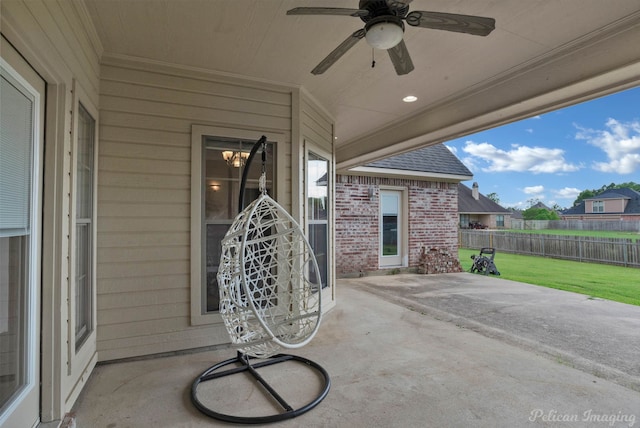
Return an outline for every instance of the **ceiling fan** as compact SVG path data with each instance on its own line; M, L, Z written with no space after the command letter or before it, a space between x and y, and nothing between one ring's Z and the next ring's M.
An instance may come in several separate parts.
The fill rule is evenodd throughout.
M311 72L315 75L322 74L360 40L364 37L373 48L386 49L398 75L403 75L412 71L414 66L403 39L404 27L404 21L411 26L465 33L481 36L487 36L495 27L495 20L491 18L476 16L447 13L423 11L415 11L409 12L409 3L413 0L359 0L359 9L323 7L299 7L287 11L287 15L326 15L359 17L365 24L363 28L356 31L345 40L315 67Z

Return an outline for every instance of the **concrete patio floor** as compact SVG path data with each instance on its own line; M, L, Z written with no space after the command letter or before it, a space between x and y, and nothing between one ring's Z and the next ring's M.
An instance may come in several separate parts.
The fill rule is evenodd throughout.
M640 333L640 307L590 300L586 297L483 276L465 273L437 275L400 275L338 280L338 305L325 317L316 338L307 346L293 353L320 363L331 375L331 391L317 407L299 417L268 426L297 427L505 427L535 426L554 427L640 427L640 392L636 389ZM231 348L100 365L96 368L74 408L77 427L206 427L231 425L208 417L195 410L189 399L192 381L205 369L236 354ZM257 415L273 413L273 403L262 398L261 391L241 381L223 381L200 386L199 397L218 411ZM320 386L316 375L296 368L271 368L263 373L294 406L314 396ZM567 316L553 318L535 310L534 300L563 312ZM621 311L617 321L609 314ZM624 357L613 358L616 352L615 346ZM568 329L559 328L572 318ZM618 322L622 328L608 330ZM626 354L635 355L627 362Z

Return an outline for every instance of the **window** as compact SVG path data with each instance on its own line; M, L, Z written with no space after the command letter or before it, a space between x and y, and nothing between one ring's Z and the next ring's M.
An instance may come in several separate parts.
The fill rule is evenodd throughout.
M329 208L329 197L328 193L329 185L329 161L309 151L307 161L307 216L309 232L308 235L309 242L314 252L320 272L322 288L328 287L329 259L329 220L328 216Z
M42 138L44 103L44 83L26 63L0 37L0 155L0 426L33 425L38 411L40 351L39 343L40 325L38 321L40 290L40 238L42 149L43 145Z
M405 225L408 224L406 203L407 199L406 188L380 188L379 195L379 249L378 253L379 259L379 266L382 268L402 266L406 266L408 262L407 255L408 250L406 244L408 242L406 234L407 230Z
M278 145L278 142L285 141L285 135L273 132L263 132L224 127L198 125L194 124L191 128L191 158L190 289L190 320L192 325L222 324L223 320L218 311L219 303L219 294L217 277L221 248L221 241L238 212L239 189L243 169L253 145L265 134L267 138L267 163L266 167L267 187L270 196L278 201L290 201L291 195L286 185L290 179L290 170L277 171L278 165L285 165L290 152L290 144ZM245 203L253 201L258 195L258 182L261 171L261 158L259 150L252 163L245 191ZM220 343L229 339L225 333L224 338L214 339Z
M382 229L382 256L397 256L399 253L398 240L399 230L399 196L397 193L389 194L385 194L381 193L381 207Z
M504 221L504 215L496 215L496 227L503 227L505 226Z
M593 201L593 205L592 210L593 213L603 213L604 211L604 201L600 201L602 200L598 201Z
M33 225L32 210L34 147L34 110L37 105L32 95L2 67L2 75L0 81L0 197L0 376L0 415L13 396L29 382L26 366L28 350L29 295L33 286L29 280L30 260L28 246L35 244L31 238Z
M81 103L79 103L78 114L78 135L76 151L75 190L76 203L75 208L75 344L76 353L94 330L93 319L94 309L93 305L94 283L93 260L93 240L94 170L95 130L96 124L95 120Z
M459 226L464 229L469 228L470 220L470 215L468 214L460 214L460 221Z
M238 213L240 184L246 161L255 141L217 137L204 137L202 143L202 177L203 199L201 219L202 243L202 269L201 314L216 312L219 310L219 292L217 278L221 253L221 241ZM244 202L245 207L259 196L258 180L261 174L261 159L259 150L252 162L245 189ZM266 168L267 184L267 191L271 196L273 191L274 152L273 144L268 143Z

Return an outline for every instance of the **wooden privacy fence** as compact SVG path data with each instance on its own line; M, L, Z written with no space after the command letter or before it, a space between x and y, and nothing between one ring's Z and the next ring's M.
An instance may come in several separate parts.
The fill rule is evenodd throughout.
M619 265L627 267L640 267L640 239L634 242L630 239L553 235L517 233L501 231L473 230L467 230L461 229L459 235L459 247L463 248L478 249L485 247L492 247L499 251L510 253L541 256L586 262L590 262Z
M529 230L551 229L568 230L611 231L640 232L640 221L630 220L620 221L622 220L533 220L511 219L510 224L510 229Z

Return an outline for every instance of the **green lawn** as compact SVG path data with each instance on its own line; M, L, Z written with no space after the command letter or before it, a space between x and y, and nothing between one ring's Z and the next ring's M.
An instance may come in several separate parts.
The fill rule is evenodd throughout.
M555 230L551 229L535 230L508 229L504 231L517 233L536 234L561 235L562 236L583 236L607 238L617 238L630 239L633 241L640 239L640 233L636 232L606 231L569 230Z
M510 254L497 252L494 261L501 274L498 278L502 278L537 285L584 294L592 297L606 299L640 306L640 269L636 268L577 262L540 257ZM459 255L462 266L465 271L469 271L472 265L471 254L479 254L479 250L459 249Z

